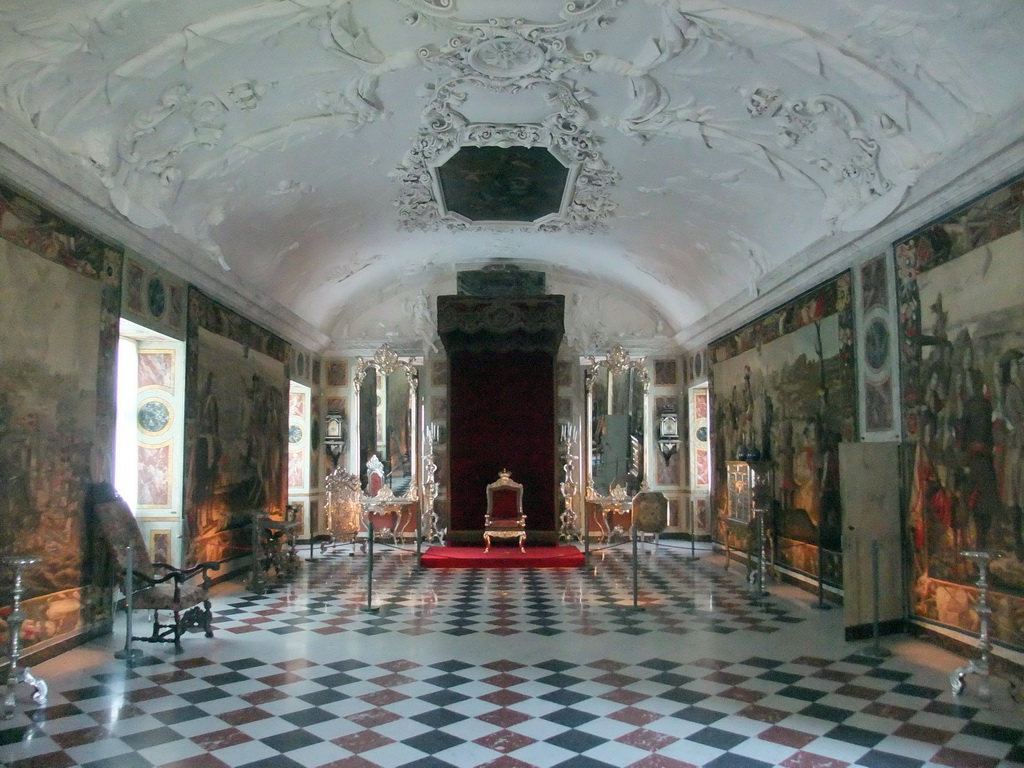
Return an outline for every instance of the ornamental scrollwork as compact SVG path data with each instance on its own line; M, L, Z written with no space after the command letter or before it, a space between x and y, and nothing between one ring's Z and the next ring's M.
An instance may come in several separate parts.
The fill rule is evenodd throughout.
M474 225L458 217L442 214L436 170L462 147L499 146L545 147L571 170L572 195L559 213L538 223L515 223L517 227L542 231L593 231L604 228L615 206L607 191L620 177L606 162L597 148L598 141L588 128L589 116L570 86L564 83L544 83L550 90L549 101L557 108L538 124L471 123L457 108L465 99L464 88L476 78L451 79L437 86L434 97L421 116L421 125L414 145L393 175L402 187L397 203L402 227L409 230L426 230L440 228L465 229Z

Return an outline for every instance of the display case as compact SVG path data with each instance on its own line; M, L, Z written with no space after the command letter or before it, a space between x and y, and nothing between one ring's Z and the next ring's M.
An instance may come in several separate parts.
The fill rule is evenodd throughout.
M745 524L750 522L758 511L766 510L770 504L771 492L771 466L769 462L761 461L754 462L740 461L727 461L728 504L727 513L728 518Z

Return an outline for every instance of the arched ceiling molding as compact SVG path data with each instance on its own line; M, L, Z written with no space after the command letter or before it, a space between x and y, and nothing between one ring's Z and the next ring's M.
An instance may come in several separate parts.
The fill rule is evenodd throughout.
M360 275L322 284L324 249L296 234L279 243L264 226L248 239L239 235L267 209L266 197L302 189L314 210L343 189L321 176L259 177L253 160L277 154L296 159L329 138L344 148L373 146L366 127L391 131L407 142L423 123L408 118L396 129L393 109L421 109L430 98L412 102L407 84L438 85L472 76L498 94L511 94L543 76L560 83L589 119L586 137L604 138L602 158L618 173L635 157L682 158L686 164L644 169L650 188L660 187L681 212L695 200L694 237L661 205L660 242L649 241L639 223L648 210L637 180L616 186L606 201L619 204L613 234L590 230L564 253L586 274L594 251L635 272L622 283L666 317L680 340L698 339L807 278L829 274L858 248L877 247L879 234L922 213L921 201L953 198L932 188L948 166L1001 146L982 138L961 152L949 146L1015 102L1016 60L999 45L1021 25L1020 3L996 0L969 9L916 2L890 8L853 0L840 4L796 4L772 13L752 0L611 0L518 6L543 19L464 18L463 10L488 7L486 0L310 0L185 2L161 5L164 18L151 17L158 4L105 0L70 4L43 0L0 8L0 126L12 120L21 132L2 140L51 178L59 178L108 215L116 209L145 236L114 215L115 231L170 252L226 295L288 296L284 325L307 337L298 315L325 323L350 296L348 285L377 285L378 254L396 254L384 229L386 200L375 186L377 216L364 212L362 188L334 212L353 221L338 249L334 276ZM758 194L810 209L788 235L778 221L773 231L742 207L758 206ZM252 73L265 60L300 63L287 82ZM381 178L402 156L392 143L378 166L352 182ZM441 272L466 253L459 247L436 261ZM730 222L716 219L715 200L736 210ZM309 314L303 304L308 288L325 306ZM451 241L431 232L428 250L439 253ZM633 157L616 143L624 135L638 139ZM612 264L592 268L609 281L620 277ZM263 281L291 272L286 288ZM1006 142L1019 136L1019 124L995 139ZM528 252L532 233L523 233L518 253ZM957 192L973 185L957 177ZM958 49L961 36L975 47Z
M538 76L563 76L584 69L628 78L634 97L619 119L608 119L618 130L647 139L655 135L699 140L712 149L736 153L742 158L793 183L820 187L825 199L823 218L850 231L875 224L898 205L913 179L889 180L879 166L880 140L843 99L826 94L788 100L771 116L780 127L775 148L715 119L711 107L671 106L655 71L693 51L719 48L751 54L740 35L757 34L759 46L774 40L779 55L820 79L840 74L898 114L878 113L878 133L893 138L901 133L900 121L935 121L903 85L842 46L796 24L754 12L686 0L646 0L662 9L662 25L651 39L656 54L640 52L632 62L597 53L575 54L566 47L564 36L593 22L612 24L606 13L622 3L601 2L563 7L559 23L531 24L516 20L460 21L454 16L455 0L442 7L415 2L409 22L414 25L422 18L454 35L444 49L419 48L418 58L432 65L443 65L458 78L470 72L494 89L526 88ZM359 71L340 92L345 107L330 115L289 116L287 121L240 137L227 124L237 121L221 94L203 93L180 82L163 89L155 106L135 114L118 139L110 167L100 168L98 157L91 157L109 189L114 206L140 227L169 226L200 241L204 251L226 268L227 260L209 231L218 221L176 221L168 210L183 180L226 172L249 151L259 152L302 141L303 135L328 130L354 131L385 114L376 104L376 80L381 73L414 65L418 59L408 49L385 54L353 20L350 3L298 3L288 0L237 9L194 21L113 69L103 89L109 99L116 80L153 79L175 68L195 69L238 42L266 41L275 34L304 25L318 29L321 48L357 66ZM583 224L567 216L568 225L587 226L606 217L611 207L606 197L593 196L589 206L581 204ZM405 221L424 221L426 190L404 192ZM178 161L199 147L220 153L216 162L207 160L185 170ZM261 84L239 83L248 100L259 102ZM501 43L511 50L493 50L488 66L480 48ZM606 182L615 172L603 167L594 177ZM550 143L550 138L526 139L526 146ZM168 134L165 141L154 141L154 134ZM160 147L147 153L139 144ZM577 124L585 113L575 108ZM98 90L85 99L94 102Z
M894 241L979 196L996 186L1024 173L1024 138L1019 131L1024 122L1024 104L1005 115L950 154L950 161L944 165L931 167L923 174L919 188L912 191L901 211L867 232L852 234L841 233L813 244L764 277L749 290L723 302L703 318L675 336L674 341L684 350L697 349L845 269L860 259L888 251Z
M364 260L364 266L343 278L345 299L331 306L331 317L321 322L333 340L336 349L345 349L355 343L360 348L367 346L366 339L346 339L351 329L360 326L360 319L385 300L424 289L430 296L455 292L456 273L460 269L478 269L497 263L507 263L523 268L544 271L549 275L549 292L557 292L551 287L557 285L571 294L570 286L577 285L592 295L608 294L617 296L635 308L638 315L645 317L647 333L665 338L666 344L678 329L696 321L711 309L698 295L686 293L685 286L650 273L637 263L622 258L615 260L585 260L572 251L544 260L510 257L495 259L493 249L480 248L478 257L464 259L458 267L436 262L427 254L412 264L407 258L377 255ZM308 294L307 305L328 311L327 302L338 297L337 286L325 284ZM636 336L635 329L614 329L609 326L600 330L604 340L622 331ZM401 318L395 318L395 329L402 329Z
M209 295L286 339L314 351L329 348L329 337L272 297L254 292L252 286L243 283L235 276L212 265L205 256L168 231L141 231L105 205L104 190L93 176L72 168L59 180L28 160L32 156L46 164L44 154L55 151L52 147L35 145L31 133L18 138L25 128L9 120L8 116L0 111L0 134L5 138L0 147L0 172L4 178L34 197L44 201L57 212L107 241L122 245L202 289ZM91 197L82 193L92 190Z

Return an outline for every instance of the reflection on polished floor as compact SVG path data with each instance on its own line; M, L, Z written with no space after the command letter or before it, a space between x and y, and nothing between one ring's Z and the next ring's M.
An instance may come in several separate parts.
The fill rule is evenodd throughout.
M0 723L0 759L13 768L122 768L449 766L540 766L806 768L954 766L967 768L1024 765L1024 719L999 680L989 707L969 696L952 699L946 677L963 659L907 636L884 642L894 653L882 659L870 656L871 642L844 643L841 611L814 611L814 597L789 586L769 584L770 598L752 601L741 568L724 569L721 556L663 544L639 552L637 605L634 609L631 554L627 547L593 552L587 568L529 570L421 569L408 551L376 552L373 595L366 595L366 556L337 552L305 564L298 576L259 597L231 583L217 588L215 638L190 635L180 656L163 646L140 645L145 655L130 671L112 656L124 639L117 633L42 664L35 670L51 685L48 706L38 709L23 691L15 717Z

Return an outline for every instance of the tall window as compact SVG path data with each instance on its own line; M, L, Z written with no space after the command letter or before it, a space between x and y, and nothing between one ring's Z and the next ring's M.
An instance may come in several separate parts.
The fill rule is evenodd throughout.
M151 558L174 564L179 563L183 489L184 389L184 343L122 318L118 352L117 401L114 479L117 490L135 512L149 544Z

